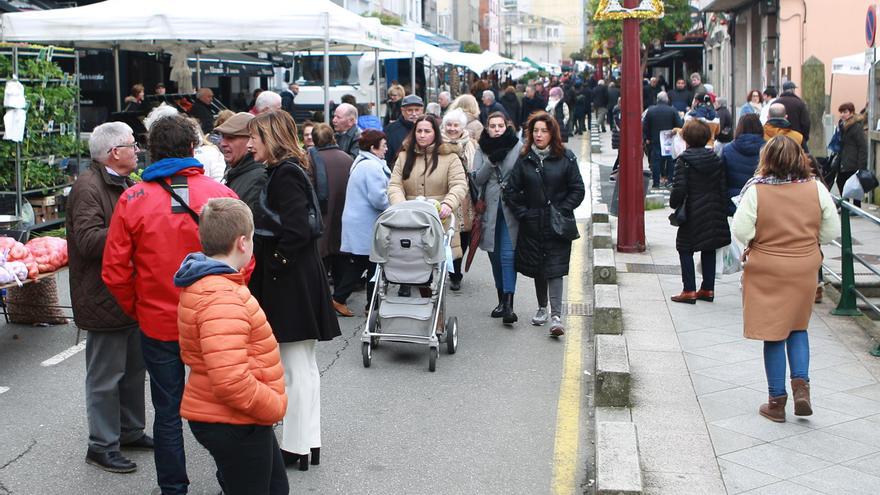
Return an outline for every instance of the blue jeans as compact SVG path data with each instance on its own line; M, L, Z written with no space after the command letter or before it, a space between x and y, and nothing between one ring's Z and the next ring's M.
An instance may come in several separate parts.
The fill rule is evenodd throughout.
M154 453L158 483L163 495L187 493L189 482L187 475L180 408L185 382L185 372L183 363L180 357L179 342L167 342L153 339L142 333L142 352L150 380L152 402L155 410L153 431L155 447Z
M661 150L658 142L657 144L652 143L650 149L650 159L652 174L652 185L655 187L659 186L661 177L666 177L670 182L673 178L674 168L674 163L671 157L661 155Z
M786 371L786 351L791 371L790 378L800 378L809 382L808 372L809 368L809 342L807 330L792 331L786 340L778 341L764 341L764 361L768 384L768 392L771 397L786 395L785 375Z
M514 249L500 202L499 205L495 229L494 251L489 254L496 288L504 293L515 294L516 278L516 273L514 265Z

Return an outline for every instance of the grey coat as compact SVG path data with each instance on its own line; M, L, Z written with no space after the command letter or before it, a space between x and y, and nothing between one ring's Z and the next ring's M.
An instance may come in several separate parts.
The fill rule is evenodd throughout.
M516 246L519 223L509 208L502 200L502 183L498 181L496 173L497 165L492 163L483 151L478 148L474 158L475 183L482 192L485 186L484 198L487 206L485 211L482 215L482 235L479 248L487 252L494 252L495 231L498 210L500 203L506 221L512 245ZM517 161L522 147L522 142L518 142L506 155L501 165L501 172L502 182L506 180Z

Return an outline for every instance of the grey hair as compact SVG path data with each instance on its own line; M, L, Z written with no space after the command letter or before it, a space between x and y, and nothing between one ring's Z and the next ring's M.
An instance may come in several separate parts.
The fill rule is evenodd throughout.
M781 103L774 103L769 107L768 116L770 118L786 118L786 110L785 106Z
M150 131L154 123L160 119L166 117L176 115L179 113L175 107L163 103L152 110L144 120L144 125L147 131Z
M430 114L439 117L442 111L440 104L435 102L432 102L427 104L425 112L426 114Z
M669 99L668 94L664 91L662 91L658 93L656 98L658 102L662 102L667 104L669 103Z
M89 149L91 158L100 163L106 163L110 150L116 146L123 145L128 138L133 136L133 132L129 125L122 122L107 122L94 128L89 139Z
M449 91L443 91L438 95L438 99L445 96L447 100L449 100L451 104L452 99L451 94Z
M463 130L467 124L467 116L461 109L457 108L447 112L444 116L442 120L442 124L444 127L447 122L455 120L459 122Z
M482 98L487 98L487 97L491 99L491 101L495 101L495 94L490 90L484 90L482 94Z
M717 97L719 98L716 98L716 104L718 107L722 107L727 106L727 102L726 98L721 97Z
M337 110L341 110L345 115L356 120L358 117L358 111L355 106L348 103L342 103L337 106Z
M273 91L262 91L255 101L255 110L259 113L271 108L280 108L282 100L280 95Z

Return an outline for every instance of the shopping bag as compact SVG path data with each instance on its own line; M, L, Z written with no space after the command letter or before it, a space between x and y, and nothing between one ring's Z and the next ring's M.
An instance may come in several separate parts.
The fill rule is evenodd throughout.
M860 202L863 198L864 200L865 192L860 182L857 174L854 174L848 178L844 185L841 196L846 199L859 200Z
M723 251L722 263L723 269L723 274L730 275L738 272L742 270L742 264L741 260L743 249L737 241L732 240L731 244L722 249Z

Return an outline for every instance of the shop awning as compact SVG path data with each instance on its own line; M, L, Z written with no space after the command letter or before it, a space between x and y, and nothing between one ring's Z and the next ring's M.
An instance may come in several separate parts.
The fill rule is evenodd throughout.
M736 11L755 3L753 0L714 0L702 9L703 12L729 12Z
M533 68L538 70L542 70L545 68L538 63L534 61L528 57L524 57L522 60Z

